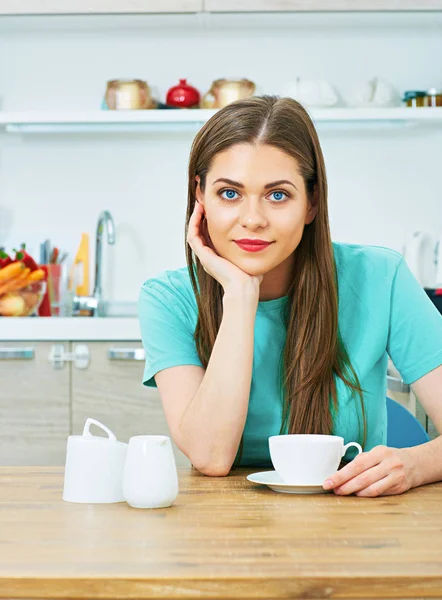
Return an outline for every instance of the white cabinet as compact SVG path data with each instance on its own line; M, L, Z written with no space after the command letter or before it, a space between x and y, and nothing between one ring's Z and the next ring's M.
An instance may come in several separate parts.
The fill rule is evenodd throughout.
M0 0L0 15L51 14L124 14L163 13L193 13L203 11L203 0Z

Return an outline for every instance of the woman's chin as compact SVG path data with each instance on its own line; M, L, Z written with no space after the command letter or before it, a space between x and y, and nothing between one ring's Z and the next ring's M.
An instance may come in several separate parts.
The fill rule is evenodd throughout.
M261 264L253 264L253 261L245 260L238 260L232 261L236 266L249 275L252 276L264 275L268 270Z

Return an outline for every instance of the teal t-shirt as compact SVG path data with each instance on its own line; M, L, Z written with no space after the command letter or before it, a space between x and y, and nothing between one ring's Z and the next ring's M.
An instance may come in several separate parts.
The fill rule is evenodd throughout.
M366 451L386 442L386 375L389 355L406 383L412 383L442 363L442 317L410 271L401 255L393 250L380 247L347 244L334 242L333 247L338 276L339 298L339 329L362 388L367 422ZM139 301L139 315L146 362L143 381L145 385L155 387L154 375L161 370L180 365L202 365L198 356L193 336L197 320L197 306L187 267L164 272L143 284ZM289 296L259 303L255 321L253 370L241 465L271 466L268 442L269 436L280 434L283 402L279 375L279 363L286 336L283 311ZM333 434L344 437L345 443L362 440L362 415L359 397L353 397L345 384L337 377L338 409L333 418ZM355 456L356 451L350 448L345 457L348 461Z

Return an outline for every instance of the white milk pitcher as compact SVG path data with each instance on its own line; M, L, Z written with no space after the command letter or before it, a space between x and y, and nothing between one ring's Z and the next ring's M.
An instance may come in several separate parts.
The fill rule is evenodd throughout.
M134 508L162 508L171 506L178 494L178 479L174 454L170 438L162 435L142 435L130 437L123 477L123 491L126 502Z
M122 487L123 473L128 445L118 441L112 431L98 421L88 418L85 423L83 434L68 436L63 496L63 500L70 502L83 503L105 503L124 502L124 497ZM92 423L106 432L108 437L93 436L89 430Z

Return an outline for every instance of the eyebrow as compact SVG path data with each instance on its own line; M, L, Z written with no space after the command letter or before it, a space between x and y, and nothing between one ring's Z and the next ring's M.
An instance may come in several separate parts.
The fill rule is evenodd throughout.
M291 181L287 180L279 180L267 184L263 187L266 189L272 188L278 185L285 184L287 184L292 185L297 191L297 188ZM229 184L240 188L244 188L243 184L227 178L220 178L216 180L215 180L212 185L214 185L219 182L224 182Z

